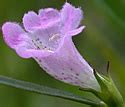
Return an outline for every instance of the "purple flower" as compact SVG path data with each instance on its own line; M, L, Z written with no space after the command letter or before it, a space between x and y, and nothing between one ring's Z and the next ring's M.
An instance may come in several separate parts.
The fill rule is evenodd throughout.
M84 26L78 27L82 18L83 18L83 14L80 8L76 8L69 4L70 3L65 3L65 4L61 10L59 11L55 9L51 8L41 9L37 15L35 12L31 11L24 15L23 20L24 30L19 24L11 22L7 22L3 25L2 29L4 37L5 42L13 49L17 52L18 55L24 58L34 58L45 71L52 76L57 79L74 85L82 87L87 88L99 89L99 86L93 74L93 70L89 65L83 58L79 53L75 47L72 41L72 36L79 34L86 27Z

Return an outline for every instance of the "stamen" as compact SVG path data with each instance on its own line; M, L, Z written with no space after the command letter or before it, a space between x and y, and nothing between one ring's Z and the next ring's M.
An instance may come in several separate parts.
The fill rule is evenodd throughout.
M53 34L49 39L49 41L53 41L59 39L60 38L60 34L56 33L58 34Z

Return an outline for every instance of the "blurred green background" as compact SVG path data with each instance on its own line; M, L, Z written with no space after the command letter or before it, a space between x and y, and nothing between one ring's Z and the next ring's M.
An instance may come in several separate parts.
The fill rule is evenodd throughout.
M106 74L106 65L107 61L110 61L110 70L112 77L123 96L125 99L125 0L69 0L67 1L78 7L79 5L84 11L84 19L82 22L82 24L86 25L86 29L80 35L73 38L74 42L76 46L80 52L89 63L100 72ZM95 97L91 94L89 94L84 92L80 92L77 87L67 85L59 81L55 80L43 71L36 62L32 59L22 59L12 50L4 43L1 32L0 35L0 75L4 75L18 79L32 82L61 89L73 92L78 94L90 98ZM70 101L60 99L37 94L13 88L0 85L0 107L59 107L88 107L88 106ZM0 22L1 26L5 21L12 21L21 22L24 13L28 12L29 10L33 10L37 12L40 8L51 7L61 9L62 5L64 4L65 0L0 0Z

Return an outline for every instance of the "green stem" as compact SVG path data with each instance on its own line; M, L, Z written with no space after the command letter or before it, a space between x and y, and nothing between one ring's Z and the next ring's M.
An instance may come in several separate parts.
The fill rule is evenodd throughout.
M75 94L60 90L44 86L32 83L19 80L13 79L8 77L2 76L0 76L0 84L1 84L17 88L33 92L42 94L50 96L58 97L64 99L70 100L81 103L89 105L92 105L97 107L101 107L102 104L103 106L103 104L99 102L100 103L87 99L86 99L80 96L76 95Z

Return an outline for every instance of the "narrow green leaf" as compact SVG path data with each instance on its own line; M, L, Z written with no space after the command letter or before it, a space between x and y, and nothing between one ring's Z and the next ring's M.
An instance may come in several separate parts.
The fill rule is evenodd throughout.
M10 78L11 77L0 76L0 84L1 84L17 88L33 92L43 94L45 95L57 97L70 100L77 102L82 103L89 105L99 106L101 104L94 101L92 101L88 99L86 99L80 96L76 95L75 94L60 90L44 86L28 82L14 79Z

